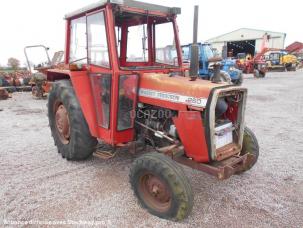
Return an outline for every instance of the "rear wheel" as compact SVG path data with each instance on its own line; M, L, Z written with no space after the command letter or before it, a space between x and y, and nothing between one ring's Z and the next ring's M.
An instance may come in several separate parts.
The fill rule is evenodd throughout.
M79 103L70 82L71 81L63 80L57 82L53 84L52 89L49 95L48 102L48 111L49 123L54 141L59 153L61 153L62 157L71 160L83 160L89 157L94 151L97 144L96 138L92 137L89 130L87 123L84 117Z
M256 163L258 159L259 155L259 147L257 139L254 133L247 127L245 127L244 132L244 136L243 141L242 150L240 155L251 154L255 156L255 158L251 165L244 170L238 173L242 173L252 168Z
M153 153L149 153L142 156L135 160L130 173L130 182L135 194L138 198L141 205L145 208L152 214L162 218L174 220L181 220L187 217L191 211L193 206L193 195L191 186L181 167L180 167L167 156L155 152Z

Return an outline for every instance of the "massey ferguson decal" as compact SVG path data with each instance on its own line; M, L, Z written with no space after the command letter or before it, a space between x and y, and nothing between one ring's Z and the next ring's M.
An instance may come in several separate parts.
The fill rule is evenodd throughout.
M139 96L157 99L168 101L176 103L181 103L194 106L201 107L205 107L207 102L207 99L205 98L199 98L187 96L182 95L173 93L160 91L147 89L142 89L142 87L139 91Z

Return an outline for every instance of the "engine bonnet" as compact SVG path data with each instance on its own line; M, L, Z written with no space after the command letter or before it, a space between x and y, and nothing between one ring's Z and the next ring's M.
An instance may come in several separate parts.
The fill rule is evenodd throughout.
M188 105L200 107L205 107L208 98L212 89L216 87L220 87L229 84L225 83L213 83L210 81L199 79L194 81L190 81L189 77L175 76L169 77L169 74L155 73L145 73L140 76L139 93L139 102L149 103L161 106L166 106L166 104L174 104L178 106L186 106Z

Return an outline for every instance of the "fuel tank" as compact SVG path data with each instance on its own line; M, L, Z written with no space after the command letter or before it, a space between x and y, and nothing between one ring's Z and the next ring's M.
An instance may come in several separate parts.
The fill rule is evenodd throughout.
M171 76L171 78L168 74L156 73L143 73L140 78L139 89L139 102L145 103L175 110L187 110L187 106L193 106L201 108L205 107L209 96L212 89L218 87L223 86L228 84L224 82L220 83L214 83L210 81L197 78L198 79L194 81L190 81L190 78L186 77L178 76Z

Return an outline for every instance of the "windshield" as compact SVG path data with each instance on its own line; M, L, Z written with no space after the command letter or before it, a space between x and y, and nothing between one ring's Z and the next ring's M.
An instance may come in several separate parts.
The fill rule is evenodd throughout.
M159 68L174 67L179 66L178 55L176 44L175 32L173 18L168 17L152 16L132 13L130 12L117 12L115 15L116 41L120 67L127 68L149 68L147 67Z
M138 25L129 27L128 30L128 37L127 44L128 42L127 55L127 61L132 62L147 62L148 60L148 54L147 35L146 24L142 24L144 25Z
M155 43L156 47L156 62L171 65L177 65L177 53L175 43L175 38L174 33L173 26L172 22L167 22L169 23L157 24L155 26L156 39Z

